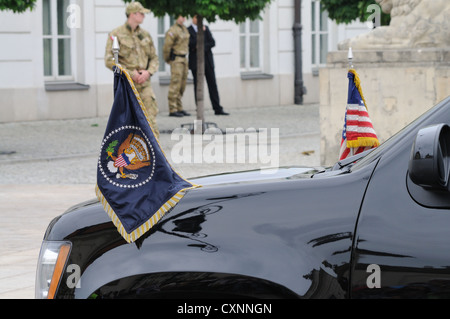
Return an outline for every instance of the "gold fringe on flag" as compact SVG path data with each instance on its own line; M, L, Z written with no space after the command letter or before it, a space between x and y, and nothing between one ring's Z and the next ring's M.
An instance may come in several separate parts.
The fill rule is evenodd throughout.
M349 141L347 139L347 147L351 148L366 147L376 147L380 145L379 141L377 138L367 137L358 137L358 139L357 140Z
M355 69L350 69L349 72L354 74L354 81L355 85L357 88L359 92L365 106L368 111L368 107L363 94L361 86L361 82L359 76L356 71Z
M140 226L130 233L126 231L120 220L99 189L98 185L96 185L95 190L97 197L103 205L104 209L108 215L122 237L129 243L131 243L135 241L143 235L149 230L168 212L183 198L185 194L188 189L192 189L201 186L195 185L190 188L182 189L164 204L162 205L160 209L156 212L145 222L140 225Z

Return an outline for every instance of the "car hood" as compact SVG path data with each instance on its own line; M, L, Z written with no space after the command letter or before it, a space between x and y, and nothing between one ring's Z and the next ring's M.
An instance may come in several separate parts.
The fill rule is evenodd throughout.
M260 171L249 171L190 179L203 186L189 191L182 200L151 229L133 244L128 244L120 235L98 201L92 201L78 205L53 221L46 233L45 240L67 240L73 243L70 263L79 265L84 271L82 288L75 291L75 298L85 298L97 288L120 277L141 273L176 272L215 272L241 274L266 279L280 284L302 296L309 290L311 274L321 270L336 276L336 271L341 272L340 267L348 261L352 239L352 233L363 193L370 176L370 171L325 178L311 178L312 174L320 169L301 167L279 168L274 174L264 174ZM323 259L330 254L334 256L330 267ZM283 260L293 261L286 264ZM104 274L100 279L99 273Z
M245 183L258 183L277 180L288 179L311 178L312 175L325 169L321 167L309 167L303 166L301 167L282 167L266 169L260 169L244 171L232 172L197 177L189 180L196 184L204 186Z
M202 186L187 193L197 192L200 190L209 189L213 187L224 187L240 185L245 185L250 188L254 185L291 180L305 179L309 179L316 173L325 169L318 167L310 167L302 166L296 167L282 167L270 169L261 169L233 172L202 176L189 179L190 182ZM79 229L95 224L110 222L109 218L101 206L97 197L69 207L62 215L55 218L50 224L44 237L50 240L60 240L66 236L68 231ZM71 222L65 223L67 227L62 228L58 227L52 227L63 217L64 220L71 219ZM183 205L186 201L184 198L177 206Z

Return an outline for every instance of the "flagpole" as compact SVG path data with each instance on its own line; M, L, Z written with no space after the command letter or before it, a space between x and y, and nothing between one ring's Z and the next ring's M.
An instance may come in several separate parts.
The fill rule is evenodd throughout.
M352 69L353 69L353 56L352 49L353 48L349 47L348 54L348 58L349 68Z
M113 44L112 49L114 57L115 63L117 65L119 65L119 56L120 46L118 40L116 36L114 36L113 39Z

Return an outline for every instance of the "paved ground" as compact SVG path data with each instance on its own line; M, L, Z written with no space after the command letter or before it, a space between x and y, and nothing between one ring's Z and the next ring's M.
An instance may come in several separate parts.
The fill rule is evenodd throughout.
M80 120L46 121L11 123L0 123L0 299L18 298L23 299L34 298L34 287L36 264L43 235L48 224L52 219L76 203L95 197L96 165L100 145L108 118L93 118ZM214 122L221 130L242 128L246 134L255 128L258 132L258 147L260 147L262 132L266 131L270 141L276 141L277 128L279 135L279 155L276 160L272 155L269 165L279 161L279 166L294 165L318 166L320 162L319 106L315 104L250 108L233 110L231 116L214 116L210 110L205 112L206 122ZM206 157L199 163L180 162L180 149L184 136L173 134L173 129L180 128L182 124L192 124L196 116L178 118L168 117L167 112L161 112L157 119L161 132L160 143L168 159L179 174L186 178L246 169L260 168L267 165L258 157L256 163L251 163L248 156L243 164L236 159L227 163L207 163ZM212 146L212 140L217 141L216 136L209 135L210 141L204 137L199 148L190 149L209 154L205 150L205 146ZM253 141L247 141L242 149L236 145L236 150L249 151Z

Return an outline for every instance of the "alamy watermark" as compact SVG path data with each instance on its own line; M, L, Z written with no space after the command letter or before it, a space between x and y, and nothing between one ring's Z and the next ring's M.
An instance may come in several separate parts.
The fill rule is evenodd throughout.
M67 268L66 272L69 273L66 283L67 287L71 289L76 288L81 288L81 269L79 265L75 264L71 264L67 266Z
M79 5L75 4L71 4L67 6L66 12L70 14L66 20L66 24L69 29L77 29L81 28L81 9Z
M366 284L369 289L377 288L381 288L381 269L379 265L375 264L371 264L367 266L366 272L371 274L366 278Z
M171 159L174 164L259 164L262 169L268 168L277 169L279 166L279 128L259 128L258 130L254 128L227 128L223 131L216 128L208 128L202 133L196 133L184 128L178 128L173 131L171 135L171 140L176 142L172 148L171 153ZM201 121L196 121L194 127L202 127ZM273 173L275 170L268 170L261 173Z
M371 4L367 7L366 12L371 13L367 19L366 26L371 29L381 26L381 7L377 4Z

